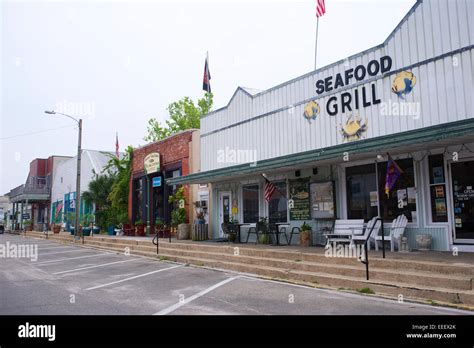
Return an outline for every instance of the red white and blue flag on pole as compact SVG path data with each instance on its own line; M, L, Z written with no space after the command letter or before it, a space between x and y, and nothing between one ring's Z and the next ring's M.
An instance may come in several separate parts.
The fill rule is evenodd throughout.
M206 57L205 64L203 80L203 90L209 93L211 92L211 88L210 83L211 75L210 75L208 59L208 54Z
M316 10L316 15L318 18L324 15L326 11L325 10L325 1L323 0L315 0L317 1Z

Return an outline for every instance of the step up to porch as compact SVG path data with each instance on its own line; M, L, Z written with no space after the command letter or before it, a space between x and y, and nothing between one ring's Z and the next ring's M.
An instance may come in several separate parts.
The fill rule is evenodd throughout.
M370 259L370 281L365 280L365 266L355 259L329 258L320 253L307 253L298 251L234 245L214 245L210 243L160 242L160 254L156 255L156 248L149 239L143 240L94 236L85 238L85 247L122 253L127 252L133 255L155 258L194 265L253 274L269 278L335 288L354 289L370 288L375 293L398 297L422 299L474 306L474 292L472 287L473 269L471 264L424 261L420 260L386 259L374 258ZM49 235L49 240L69 244L73 243L71 235ZM42 233L30 232L26 235L36 238L45 238ZM83 245L79 242L75 242L79 246Z

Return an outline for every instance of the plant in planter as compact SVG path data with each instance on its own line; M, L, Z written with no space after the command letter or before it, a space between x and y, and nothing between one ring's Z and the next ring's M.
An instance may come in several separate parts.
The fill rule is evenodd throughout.
M140 219L135 221L136 234L139 236L145 236L145 229L146 225Z
M94 219L94 215L90 214L84 214L82 217L81 221L82 231L85 237L86 236L90 236L92 230L92 226Z
M70 213L66 213L64 217L66 225L72 235L74 235L75 216L75 213L73 212L68 212Z
M23 220L23 226L26 231L32 231L32 225L31 220Z
M172 226L177 227L178 232L177 233L177 239L190 239L190 229L188 224L186 224L186 211L184 206L185 204L185 199L184 188L180 187L173 195L169 196L168 202L172 204L174 208L171 213L171 222Z
M59 234L61 230L61 225L59 224L53 224L52 229L54 234Z
M300 241L300 246L302 246L306 247L311 246L312 232L312 227L304 222L302 226L300 228L300 235L299 233Z
M270 242L269 229L269 225L268 218L266 217L259 217L259 221L257 223L257 229L259 234L258 237L258 242L261 244L269 244Z
M239 223L237 219L234 218L232 215L229 221L230 225L230 232L228 236L228 240L231 242L235 242L237 238L237 231L238 227L237 224Z

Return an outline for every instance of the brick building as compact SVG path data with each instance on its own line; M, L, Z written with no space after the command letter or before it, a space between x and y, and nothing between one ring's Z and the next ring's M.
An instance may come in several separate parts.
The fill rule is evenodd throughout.
M157 219L169 224L171 220L172 205L168 203L168 197L178 189L179 185L166 185L166 179L182 176L199 171L200 166L199 155L199 130L192 129L183 131L165 139L135 149L133 153L132 170L129 195L129 220L133 224L140 222L146 224L149 219L152 230ZM192 202L199 200L208 200L208 194L207 187L200 187L196 185L185 185L185 206L187 213L187 224L193 220L194 211ZM153 169L148 168L148 176L144 167L146 161L153 164ZM147 211L148 199L150 203L149 216Z
M50 219L49 213L51 206L51 190L53 181L59 164L69 159L71 157L59 156L51 156L46 159L36 159L31 162L28 176L25 183L11 190L8 195L13 206L11 210L13 229L19 229L28 226L38 230L43 228L43 224L47 224Z

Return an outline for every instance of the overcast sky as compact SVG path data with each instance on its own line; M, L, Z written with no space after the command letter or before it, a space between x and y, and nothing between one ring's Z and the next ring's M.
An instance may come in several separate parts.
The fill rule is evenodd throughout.
M212 90L215 96L215 108L225 106L238 86L266 89L313 70L315 30L315 0L161 1L1 1L1 107L0 130L0 195L27 181L30 160L56 155L74 156L77 150L77 131L72 121L64 117L45 115L44 110L61 110L84 117L83 149L115 151L115 133L119 134L120 147L144 145L148 118L155 117L163 122L168 116L166 110L168 104L186 95L196 99L202 96L202 79L205 54L209 51ZM318 68L383 42L416 0L326 0L326 15L320 19Z

